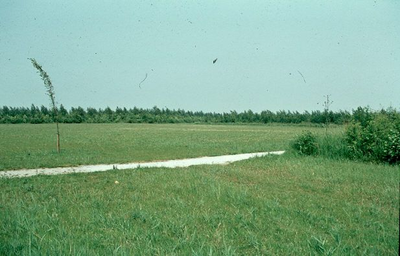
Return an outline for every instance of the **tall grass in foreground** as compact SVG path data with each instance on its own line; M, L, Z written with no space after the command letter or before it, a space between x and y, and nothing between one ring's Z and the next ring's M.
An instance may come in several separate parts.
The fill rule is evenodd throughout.
M342 159L349 158L350 154L351 154L346 144L345 138L343 134L333 135L329 134L325 136L321 136L317 139L319 146L319 153L320 155L328 157L332 159L338 160Z
M0 255L178 255L387 255L397 255L399 247L398 242L398 199L398 167L355 162L344 160L340 161L319 157L298 157L289 153L282 156L273 156L253 159L224 166L201 166L173 169L141 169L55 176L41 176L19 179L0 179Z
M349 158L350 154L350 151L347 146L345 138L343 134L334 134L336 135L328 134L323 136L321 135L317 135L309 131L306 131L299 135L291 142L291 146L295 151L301 155L315 155L324 156L329 158L338 160L343 159Z

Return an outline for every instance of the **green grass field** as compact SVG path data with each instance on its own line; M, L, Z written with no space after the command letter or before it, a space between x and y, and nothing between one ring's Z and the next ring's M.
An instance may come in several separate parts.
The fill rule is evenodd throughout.
M137 162L176 159L206 156L279 150L289 149L289 142L292 138L306 129L310 129L316 132L325 132L320 128L315 128L288 126L232 125L190 125L174 124L170 125L158 124L61 124L61 154L56 153L56 133L54 124L35 125L23 124L21 125L0 125L0 170L28 168L67 166L75 165ZM337 127L330 130L334 133L343 131L343 127Z
M320 157L300 157L289 152L281 156L272 156L252 159L223 166L199 166L175 169L142 169L53 176L39 176L17 179L0 179L0 255L170 255L310 255L398 255L399 223L399 167L328 159ZM20 125L0 126L2 140L0 150L2 169L15 169L25 167L67 165L92 163L142 161L235 153L288 149L289 140L307 128L288 126L137 125L118 124L110 125L86 125L63 125L63 152L59 157L55 152L54 138L45 138L54 131L52 125ZM325 133L322 128L312 128L315 133ZM344 129L339 127L329 132L340 132Z

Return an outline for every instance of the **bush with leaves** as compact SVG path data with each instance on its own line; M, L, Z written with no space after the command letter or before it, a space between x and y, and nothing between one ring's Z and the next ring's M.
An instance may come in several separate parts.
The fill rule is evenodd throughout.
M302 155L316 155L318 152L318 146L317 139L316 135L309 131L305 131L295 139L292 143L292 147Z
M346 141L350 154L350 158L357 159L395 164L400 162L400 113L393 109L383 110L375 113L366 108L362 109L359 108L355 111L353 120L346 130Z

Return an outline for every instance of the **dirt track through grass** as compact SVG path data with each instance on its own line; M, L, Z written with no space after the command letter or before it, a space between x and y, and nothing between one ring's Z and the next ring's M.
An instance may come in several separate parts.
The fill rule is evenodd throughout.
M157 162L137 163L120 164L102 165L91 165L72 167L68 167L33 169L28 169L8 171L0 172L0 178L19 178L40 175L56 175L74 173L85 173L98 172L112 170L137 169L138 168L158 168L162 167L169 168L187 167L197 165L222 164L228 164L234 162L256 157L260 157L268 155L281 155L286 151L273 151L271 152L263 152L243 154L228 155L209 157L205 157L186 159L173 160Z

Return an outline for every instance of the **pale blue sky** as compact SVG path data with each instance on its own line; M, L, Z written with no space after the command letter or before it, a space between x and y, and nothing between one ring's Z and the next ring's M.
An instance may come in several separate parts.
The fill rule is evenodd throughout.
M161 108L226 112L233 110L241 111L250 109L257 112L264 110L322 110L323 95L330 94L333 101L332 109L350 110L359 106L369 106L375 109L392 106L400 109L400 1L394 0L323 1L319 0L289 1L101 1L70 1L0 0L0 105L15 106L50 105L42 81L27 58L35 58L49 74L55 87L57 101L67 107L75 106L103 108L132 107L150 108L156 105ZM147 73L147 79L139 86ZM217 63L211 63L217 57Z

